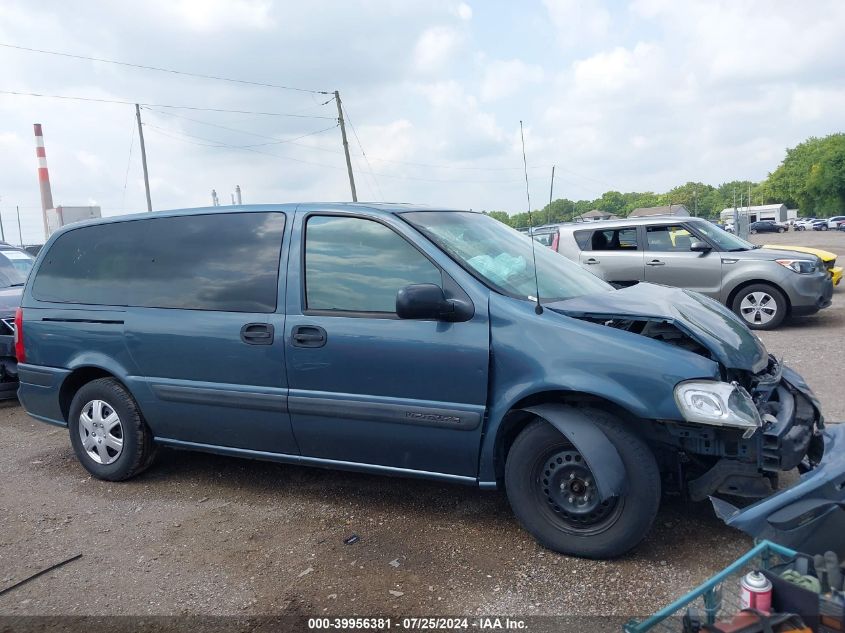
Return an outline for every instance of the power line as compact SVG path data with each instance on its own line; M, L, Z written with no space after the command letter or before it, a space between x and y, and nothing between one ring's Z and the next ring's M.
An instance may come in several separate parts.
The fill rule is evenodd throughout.
M135 127L135 121L133 121L130 139L130 146L129 148L127 164L121 202L121 211L125 211L125 200L128 181L129 172L131 163L132 153L134 143Z
M187 143L205 147L233 149L252 152L285 160L337 170L345 171L346 168L318 162L299 159L249 147L240 146L218 142L212 139L191 135L190 139L184 137L189 135L180 132L176 133L145 122L145 127L152 129L159 134ZM385 178L414 181L459 184L512 184L516 182L523 182L522 178L514 180L459 180L435 179L387 174L380 172L363 172ZM530 180L545 180L545 178L539 177ZM197 139L204 142L198 142L192 139Z
M233 83L266 87L315 94L330 94L330 92L254 81L182 71L160 67L145 65L69 53L32 48L4 43L0 43L2 47L24 51L51 55L117 65L134 68L168 73L172 74Z
M242 148L257 147L280 144L291 144L309 147L308 145L296 143L295 141L334 129L338 127L338 123L328 127L301 135L290 139L279 139L275 137L253 133L228 127L201 121L187 117L169 113L161 112L148 108L143 109L158 115L172 116L233 132L256 136L260 138L272 139L268 142L238 146ZM193 135L183 132L187 137Z
M306 115L291 113L267 112L201 107L166 104L158 104L110 99L47 94L40 93L0 90L0 94L5 94L21 96L28 96L102 103L108 103L134 106L136 103L141 106L163 108L229 113L300 118L311 119L334 120L335 117L311 115Z
M372 171L372 167L361 143L355 127L348 114L348 110L344 107L343 110L346 119L349 123L359 147L363 156L372 179L375 184L381 198L384 202L384 197L379 184Z

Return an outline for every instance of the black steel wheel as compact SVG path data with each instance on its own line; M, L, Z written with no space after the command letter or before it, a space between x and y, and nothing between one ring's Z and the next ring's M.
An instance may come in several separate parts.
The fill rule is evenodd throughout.
M586 417L604 433L623 464L626 488L620 495L602 499L598 495L595 474L577 448L548 421L538 418L528 424L517 437L506 456L505 479L506 492L514 513L524 528L542 545L556 552L589 558L605 559L620 556L635 547L646 535L657 513L661 492L660 472L651 449L640 437L629 430L621 420L601 410L560 405L562 414ZM602 454L594 454L589 457L599 469L604 462Z

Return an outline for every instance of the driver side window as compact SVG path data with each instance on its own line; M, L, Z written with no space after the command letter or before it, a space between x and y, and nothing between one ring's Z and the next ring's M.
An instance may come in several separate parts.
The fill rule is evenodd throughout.
M441 271L420 252L392 229L376 221L360 218L337 216L312 216L307 219L305 238L305 289L307 310L394 313L397 290L411 284L431 283L442 287Z

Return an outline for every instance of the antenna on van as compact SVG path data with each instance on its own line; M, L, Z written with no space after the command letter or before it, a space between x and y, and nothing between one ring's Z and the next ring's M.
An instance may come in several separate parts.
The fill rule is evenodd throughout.
M523 160L528 208L529 236L531 241L532 257L533 262L536 292L536 304L535 311L538 315L543 313L540 297L538 273L537 269L536 260L535 240L533 234L533 224L531 214L530 192L529 187L525 149L523 127L523 123L520 119L520 132L522 147Z

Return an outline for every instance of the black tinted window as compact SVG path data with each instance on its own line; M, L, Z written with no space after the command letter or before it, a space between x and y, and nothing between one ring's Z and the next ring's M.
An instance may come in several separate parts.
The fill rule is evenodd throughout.
M619 250L637 250L638 246L637 241L637 230L633 227L599 230L594 231L588 246L584 250L602 251Z
M441 284L440 270L402 237L389 228L377 222L365 219L334 216L312 216L307 220L305 254L306 303L308 309L365 312L395 312L395 303L398 290L407 285L421 283Z
M98 225L72 230L57 239L38 270L33 287L33 295L38 300L89 304L248 312L274 312L276 307L280 250L285 219L282 213L219 213L215 214L146 219Z
M579 249L584 250L589 250L589 245L590 241L591 233L590 231L583 230L574 232L574 236Z

